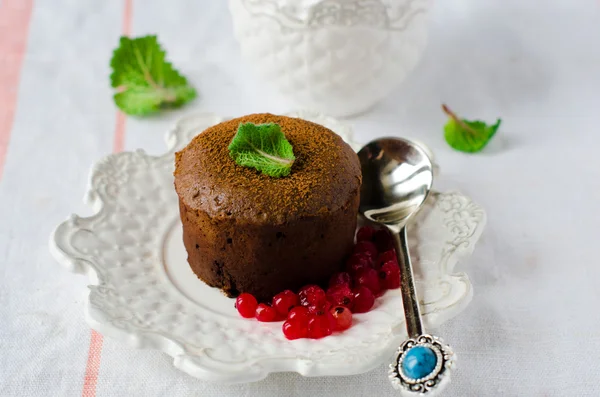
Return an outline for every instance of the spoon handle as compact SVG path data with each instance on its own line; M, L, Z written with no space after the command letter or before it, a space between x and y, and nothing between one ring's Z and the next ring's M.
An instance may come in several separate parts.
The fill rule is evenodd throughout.
M392 233L394 237L394 243L400 271L401 279L401 292L406 322L407 331L409 338L417 337L423 333L423 329L418 301L407 240L407 234L406 227L402 227L398 233Z
M395 247L401 275L401 292L405 316L408 339L401 344L391 365L388 374L393 387L400 391L401 395L407 397L415 397L427 395L429 397L438 396L450 381L450 374L454 364L455 356L451 348L438 337L424 333L414 279L407 240L406 225L397 233L393 233Z

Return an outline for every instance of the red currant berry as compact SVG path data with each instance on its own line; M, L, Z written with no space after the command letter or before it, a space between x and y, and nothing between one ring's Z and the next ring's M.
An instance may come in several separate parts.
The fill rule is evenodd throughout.
M327 336L332 333L331 324L330 318L325 315L314 315L309 318L308 323L308 337L314 339L319 339Z
M307 325L307 321L305 322L297 321L288 319L284 322L282 326L282 330L284 335L288 340L292 340L302 338L306 338L308 333Z
M365 268L371 267L372 261L369 257L361 253L355 254L350 257L346 263L346 269L349 274L353 275Z
M354 296L352 291L348 285L336 285L338 286L330 287L327 291L327 298L330 303L334 306L344 306L348 308L352 307Z
M287 319L289 320L298 321L303 323L307 323L309 316L309 311L306 307L302 306L297 306L290 310L288 314Z
M372 237L376 230L372 227L370 226L362 226L358 231L356 235L356 241L370 241Z
M272 322L277 320L278 314L276 310L272 307L263 303L259 303L256 309L255 316L258 321L265 322Z
M373 259L377 258L378 254L378 250L376 246L373 242L369 241L361 241L357 242L354 248L354 252L357 253L362 253L368 256Z
M326 295L322 288L316 285L308 285L302 288L301 288L298 294L300 301L301 306L319 306L323 305L326 301Z
M373 236L372 240L379 252L383 252L394 249L394 247L392 234L386 229L380 229L375 232Z
M330 280L329 281L329 287L333 287L339 285L350 285L351 283L351 278L349 273L345 272L338 272L331 276Z
M350 310L346 307L342 306L338 306L331 309L330 313L331 313L335 321L335 325L334 330L338 331L342 331L348 329L352 324L352 314Z
M395 289L400 287L400 271L397 263L392 261L387 261L382 267L379 273L380 281L381 286L387 289Z
M255 297L248 293L241 293L236 299L235 307L241 316L245 318L254 318L255 314L258 303Z
M299 304L299 300L297 295L293 291L289 290L286 290L274 296L272 302L272 306L276 309L279 314L283 316L287 316L287 315L291 309Z
M380 254L377 261L378 267L379 269L385 263L389 261L393 261L393 262L397 263L397 259L395 250L393 249L387 251L380 253Z
M354 286L364 286L368 288L375 296L380 290L380 285L379 276L377 271L371 268L367 268L357 273L354 279Z
M375 298L371 290L364 286L360 286L355 290L354 297L353 313L364 313L369 311L373 307Z

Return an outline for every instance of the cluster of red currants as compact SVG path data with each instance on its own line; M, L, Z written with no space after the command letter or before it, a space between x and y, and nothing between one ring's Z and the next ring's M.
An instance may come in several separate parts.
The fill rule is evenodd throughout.
M391 236L387 230L377 230L369 226L364 226L357 231L356 242L352 254L346 262L345 271L332 275L326 290L317 285L306 285L296 293L288 289L274 296L271 303L258 303L255 297L248 293L243 293L236 299L236 308L243 317L256 319L263 322L284 321L282 327L283 332L287 339L311 338L318 339L349 328L352 324L352 313L366 313L373 307L376 298L382 295L386 290L400 288L400 273Z

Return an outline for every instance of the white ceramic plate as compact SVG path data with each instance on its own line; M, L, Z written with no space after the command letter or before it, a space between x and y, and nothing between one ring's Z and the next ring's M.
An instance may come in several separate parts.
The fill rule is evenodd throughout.
M355 315L355 325L345 332L319 340L286 340L281 331L281 323L261 323L241 318L234 309L234 301L199 281L188 266L182 241L177 198L173 186L174 152L184 147L194 135L223 119L211 114L196 114L181 120L167 135L168 153L158 157L149 156L142 151L120 153L108 156L92 168L86 201L94 208L96 215L86 218L74 215L58 226L51 238L51 250L58 261L70 271L87 274L91 283L84 313L90 326L101 333L134 347L160 350L174 357L174 365L192 376L206 380L229 382L248 382L260 380L272 372L294 371L306 376L350 375L369 371L386 361L405 337L402 305L399 290L388 291L368 314ZM437 193L432 196L409 230L409 237L426 328L434 328L463 310L472 297L472 287L467 274L453 272L457 261L471 253L485 223L485 212L467 197L457 193ZM352 143L351 130L330 118L310 113L293 114L325 125Z

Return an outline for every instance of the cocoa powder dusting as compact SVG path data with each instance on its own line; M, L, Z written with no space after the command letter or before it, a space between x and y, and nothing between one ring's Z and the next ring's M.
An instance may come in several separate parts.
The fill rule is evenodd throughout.
M356 153L337 135L325 127L301 119L269 114L253 114L221 123L206 130L193 139L189 145L176 155L175 186L180 198L191 208L204 211L213 218L234 216L240 222L281 224L291 219L314 216L320 213L337 210L345 205L353 198L360 187L361 181L360 165ZM265 175L254 169L237 165L229 155L228 146L241 122L264 123L278 123L286 137L292 145L296 158L289 177L275 178Z

